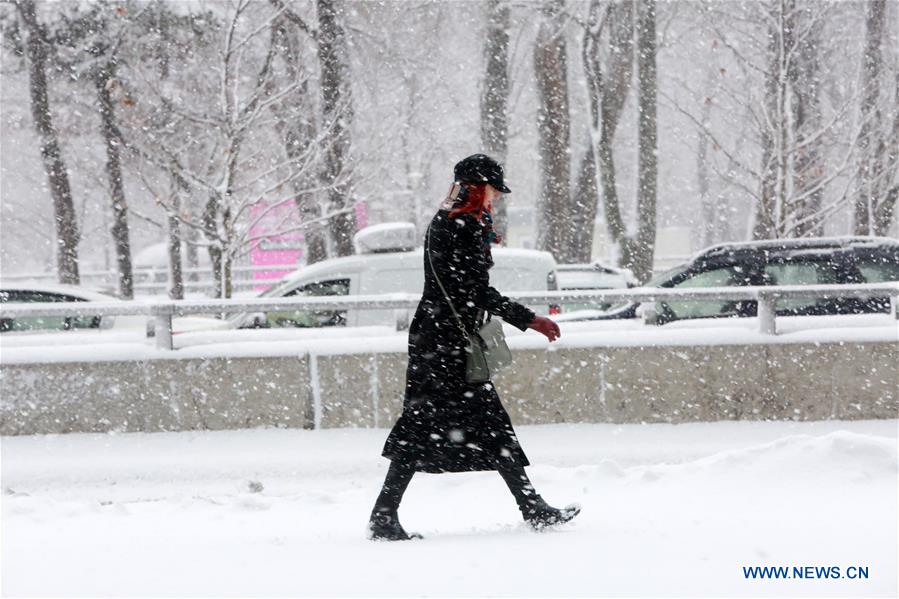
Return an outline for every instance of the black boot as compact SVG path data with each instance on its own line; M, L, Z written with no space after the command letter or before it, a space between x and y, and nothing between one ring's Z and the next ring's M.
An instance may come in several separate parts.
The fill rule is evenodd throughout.
M548 505L539 495L528 501L528 506L521 509L524 520L538 532L552 526L563 524L571 520L580 513L581 507L577 504L571 504L561 509L554 508Z
M415 533L408 534L401 525L395 512L392 513L376 510L373 511L369 522L368 529L369 533L368 538L372 540L398 541L402 540L423 539L422 535Z
M499 461L498 470L512 493L525 521L538 531L555 525L562 524L569 521L579 514L581 507L575 503L560 510L550 506L536 492L523 467L515 463Z
M414 469L407 464L399 461L392 461L387 473L384 484L372 511L368 525L368 538L372 540L409 540L415 538L423 538L419 533L408 534L399 523L397 512L404 493L414 474Z

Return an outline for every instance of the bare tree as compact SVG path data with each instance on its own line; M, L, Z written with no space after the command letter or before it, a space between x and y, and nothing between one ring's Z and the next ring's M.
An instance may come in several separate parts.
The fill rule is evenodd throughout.
M317 0L318 28L317 41L321 75L321 87L325 151L322 167L322 181L327 190L329 199L328 208L332 215L329 222L332 239L338 256L351 255L353 251L352 239L356 229L353 211L347 209L352 207L348 181L351 144L350 127L353 117L353 110L346 62L347 44L343 27L340 21L339 9L344 4L339 0Z
M878 154L882 167L879 181L882 191L877 197L882 198L877 204L874 211L874 234L879 236L888 235L896 226L896 207L899 202L899 71L894 75L893 88L893 97L890 113L892 117L887 120L892 122L891 130L882 140Z
M76 81L88 84L95 95L95 106L100 118L100 131L106 156L105 172L113 224L109 228L116 257L119 296L130 300L134 296L129 223L121 151L124 141L117 123L115 93L119 87L118 74L120 63L119 48L131 34L129 30L131 19L125 16L129 13L121 6L113 7L108 1L104 0L87 6L72 5L69 13L60 18L53 36L57 50L57 61ZM70 51L64 56L64 50Z
M279 117L272 117L272 108L294 97L302 82L275 79L273 66L278 50L279 31L277 23L284 10L276 9L270 14L248 13L253 4L248 0L233 2L224 22L207 17L205 25L210 42L203 49L202 59L215 62L209 74L190 72L190 84L196 92L182 96L178 81L161 81L143 73L140 83L155 100L143 103L150 109L134 112L130 129L141 159L182 182L189 193L203 199L199 212L177 210L160 200L169 215L175 215L184 227L201 233L212 262L219 296L230 297L232 288L232 271L235 260L245 255L262 239L297 231L352 211L352 206L300 224L285 217L264 233L258 232L258 225L283 206L294 203L298 194L317 190L296 188L295 183L308 177L316 164L324 136L333 134L330 129L323 130L317 138L309 140L301 152L285 155L272 149L272 137L277 135ZM302 105L285 118L296 118ZM191 63L201 57L190 56Z
M594 221L596 217L600 185L606 223L619 266L631 269L638 281L647 281L652 273L656 229L657 155L658 150L656 116L656 32L654 0L605 4L594 0L590 6L585 28L582 55L588 89L591 121L589 146L578 173L577 195L572 201L580 240L576 245L580 248L579 261L589 260ZM631 235L623 217L616 184L616 170L613 150L615 137L631 84L635 63L637 71L638 113L637 129L638 161L636 200L636 233ZM604 48L606 57L604 68L602 57Z
M720 91L718 81L726 71L711 59L705 69L705 80L703 86L703 93L700 98L701 105L699 121L705 128L699 132L698 138L696 171L697 177L697 189L700 200L700 209L703 225L700 232L699 247L708 247L723 240L723 227L725 219L723 198L719 195L715 197L711 190L710 148L714 149L714 143L706 131L711 123L712 108ZM713 39L711 43L712 56L717 56L720 49L718 41Z
M587 142L585 151L578 169L571 205L572 211L571 217L573 225L571 255L574 261L584 263L590 261L593 251L594 224L598 212L599 194L597 171L596 150L599 143L602 116L601 111L604 83L600 57L601 35L607 21L609 8L602 5L599 0L591 0L588 10L581 47L581 56L587 84L587 96L590 120L587 130Z
M485 59L485 71L480 104L481 139L485 152L501 162L505 162L507 151L507 115L509 92L508 59L509 49L509 5L502 0L488 0L485 8L487 15L487 31L484 49ZM506 228L506 202L499 202L496 206L496 226L500 235L505 236Z
M798 223L793 233L798 237L823 235L823 222L820 217L824 194L824 188L820 183L824 176L823 154L824 150L821 137L816 135L822 125L820 98L820 62L821 58L820 27L811 27L795 42L796 53L789 65L787 76L794 91L791 115L797 141L793 166L797 200L795 212ZM807 4L797 8L796 20L815 23L814 7Z
M274 22L275 44L284 65L286 82L299 82L296 91L281 103L271 105L277 120L277 127L283 140L287 155L297 160L297 168L302 169L305 149L316 139L315 109L311 101L307 80L302 77L301 43L297 30L303 31L315 38L317 34L298 15L285 8L285 15ZM312 172L308 170L309 174L294 181L293 185L296 193L295 201L301 222L317 222L322 212L317 193L306 191L316 187ZM305 229L306 263L311 264L328 258L327 236L323 227L316 224Z
M69 30L66 34L70 44L76 44L82 36L86 37L86 48L89 58L87 75L95 90L107 160L105 166L112 211L111 233L116 256L120 297L131 300L134 296L134 286L131 255L130 232L128 220L128 207L123 179L121 149L123 139L117 122L113 92L119 85L117 77L119 66L119 48L126 38L127 22L121 23L116 32L110 23L110 14L116 14L107 3L102 3L94 6L81 20L69 24Z
M482 149L471 147L471 123L455 118L434 119L436 114L461 114L460 107L472 101L470 84L455 85L455 77L435 76L436 59L448 60L447 52L455 52L471 60L474 68L483 71L483 57L472 53L470 48L480 48L480 36L470 44L459 44L451 28L466 29L470 24L459 21L458 14L471 10L463 3L435 3L429 0L409 0L384 4L356 3L344 22L352 43L354 105L359 106L353 129L365 132L353 141L354 151L367 158L353 165L353 185L357 189L364 187L369 219L411 220L422 235L432 216L433 199L425 191L442 187L448 176L447 164L460 158L456 153L464 147L468 152ZM414 31L442 31L442 35L408 35ZM395 24L408 33L396 35ZM454 142L463 137L465 145ZM466 68L465 77L473 75ZM472 33L481 31L471 27Z
M566 44L564 34L564 17L562 0L554 0L541 6L543 17L540 23L534 53L535 75L538 94L538 114L537 119L542 190L539 202L537 241L538 248L552 253L559 262L569 262L570 233L571 227L569 222L570 126L567 73Z
M756 239L819 235L828 221L847 206L854 140L857 134L849 117L855 100L852 86L839 85L846 81L835 69L823 67L837 53L845 53L845 48L823 42L830 38L828 28L852 15L853 5L799 0L770 0L748 4L733 4L725 8L717 2L705 2L698 17L703 27L724 47L741 76L720 79L710 110L698 116L672 102L675 108L693 122L702 136L707 136L715 150L708 163L726 185L738 189L750 203L749 235ZM748 124L754 129L748 137L736 134ZM694 97L709 97L693 91ZM822 94L822 89L837 90Z
M786 99L788 81L784 75L787 70L786 62L791 53L794 35L791 11L792 1L777 0L768 15L770 21L768 27L767 66L765 70L764 119L760 124L760 135L762 150L760 191L753 231L753 239L764 239L778 237L778 224L782 219L783 198L786 192L786 150L788 129Z
M66 284L79 284L78 247L80 236L65 162L61 154L58 133L53 124L53 118L50 106L46 70L50 47L46 27L38 20L34 0L16 0L16 6L27 35L26 54L29 66L29 81L32 115L35 127L41 142L41 153L54 207L54 219L56 230L56 248L57 272L60 282Z
M97 92L98 106L101 118L102 129L107 155L107 163L106 167L112 204L113 223L111 230L117 258L119 285L119 295L126 299L132 299L134 295L130 240L130 231L128 223L128 211L122 175L121 159L119 145L121 136L117 132L114 104L110 90L115 80L115 63L114 59L97 69L93 78Z
M652 271L656 231L656 220L657 180L658 176L656 104L657 87L656 64L656 23L655 0L641 0L638 11L637 44L637 72L639 101L638 108L638 153L637 222L636 243L623 266L630 268L638 281L645 282L651 277Z
M762 154L759 182L760 186L753 235L756 239L820 234L826 214L822 207L822 198L826 187L848 164L848 156L844 156L843 165L826 177L823 162L821 139L833 128L834 122L822 122L818 99L818 55L820 51L818 34L830 7L807 4L798 6L796 0L777 0L762 7L767 25L766 65L764 69L764 98L759 123Z
M887 5L885 0L868 0L865 5L865 45L861 73L861 101L859 109L861 124L861 130L858 141L859 157L858 161L857 188L854 199L853 228L856 235L884 235L891 227L899 186L895 172L899 166L897 159L897 129L899 125L899 117L894 106L892 124L885 118L880 106L880 95L883 66L882 46L887 20L886 15Z

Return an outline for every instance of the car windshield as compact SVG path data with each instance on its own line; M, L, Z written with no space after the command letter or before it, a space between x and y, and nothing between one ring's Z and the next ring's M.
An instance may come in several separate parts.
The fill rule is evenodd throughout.
M643 286L648 287L660 287L665 282L673 278L682 271L686 270L689 265L687 264L680 264L680 265L673 267L654 276Z
M659 287L664 283L686 269L690 265L686 264L681 264L655 275L646 283L642 287ZM627 307L635 302L619 302L608 307L605 311L608 312L613 312Z
M270 287L265 291L258 295L259 298L276 297L284 295L286 291L290 290L294 285L292 280L287 281L282 281Z

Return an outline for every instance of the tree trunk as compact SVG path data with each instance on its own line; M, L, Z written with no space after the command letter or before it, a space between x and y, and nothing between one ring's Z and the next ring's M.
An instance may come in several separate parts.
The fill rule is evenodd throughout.
M791 233L797 237L823 236L823 223L818 216L822 206L824 191L821 181L824 174L822 141L820 137L814 138L822 125L819 96L820 87L818 58L820 50L818 25L811 26L813 5L806 5L798 16L805 19L804 28L812 27L798 43L791 64L792 70L788 73L793 89L793 124L796 134L796 148L793 173L795 185L796 202L794 218L800 222Z
M487 14L487 32L484 49L485 57L485 76L480 105L481 137L484 151L502 164L507 158L507 114L509 90L508 65L509 35L509 6L502 0L488 0L486 8ZM495 220L497 232L505 238L507 229L506 202L500 201L495 206Z
M330 218L329 227L337 256L351 255L354 251L352 241L356 228L348 178L351 140L350 127L353 118L352 101L346 64L347 46L345 34L338 18L338 0L317 0L318 18L319 25L317 38L319 59L321 70L321 81L323 116L323 127L325 131L325 153L322 174L323 183L328 189L328 210L335 215Z
M120 138L117 131L113 101L109 90L115 76L115 65L110 61L96 71L93 78L97 92L99 112L101 117L101 127L106 147L107 161L106 169L112 203L113 222L111 230L116 253L119 279L119 295L124 299L134 299L134 288L127 206L122 176L120 152Z
M777 226L778 183L780 130L783 124L783 116L780 111L780 100L784 92L781 77L783 50L783 30L782 21L783 11L779 9L778 14L771 13L769 21L771 22L768 28L767 66L765 74L764 117L759 120L762 155L760 190L760 194L756 208L752 237L757 240L776 238Z
M321 207L316 193L310 190L316 187L315 175L310 168L303 163L305 153L309 151L310 144L314 143L316 132L312 106L309 100L306 82L286 103L292 110L284 106L273 106L278 129L284 142L287 156L294 160L297 169L306 168L310 171L294 180L295 204L302 224L321 218ZM284 18L273 25L276 37L276 45L284 60L286 74L289 81L299 80L300 52L300 42L295 28ZM322 227L316 223L305 228L303 232L306 249L305 258L307 264L312 264L328 258L326 237Z
M169 268L170 277L169 280L169 299L178 300L184 299L184 287L181 250L182 246L181 241L181 237L180 222L176 215L180 207L180 202L177 197L173 197L172 210L168 215L167 221L168 227L168 246Z
M899 194L899 155L899 73L897 73L894 80L894 98L892 108L892 129L878 154L883 165L883 178L880 187L883 191L881 195L882 199L878 202L874 214L875 235L882 236L890 235L892 229L896 226L895 211Z
M223 268L222 276L224 289L220 297L224 299L233 297L233 257L228 253L222 252L222 270Z
M789 208L789 186L792 173L790 166L790 150L792 146L792 131L788 106L788 100L791 89L788 79L789 66L795 53L795 36L796 32L795 9L795 0L780 0L779 7L780 32L778 52L779 67L778 72L777 121L777 170L774 219L775 227L775 237L783 237Z
M885 18L886 4L885 0L867 0L866 12L865 50L863 56L861 79L862 96L860 110L861 128L858 143L860 161L858 171L858 182L854 205L853 229L856 235L868 235L872 233L872 225L871 218L876 186L875 177L875 164L876 158L873 154L878 145L877 136L880 126L877 110L877 104L879 96L880 74L882 67L882 55L881 48Z
M181 210L181 191L186 188L177 178L172 177L169 207L167 214L169 271L169 298L176 300L184 299L184 281L182 253Z
M603 75L598 57L599 43L598 14L591 17L592 47L590 51L585 51L585 62L586 75L591 95L591 114L593 118L591 136L599 138L593 142L596 147L595 156L602 193L602 200L607 229L615 251L614 258L619 266L630 262L631 245L627 237L627 230L621 214L617 191L613 147L614 138L620 118L630 87L633 70L633 35L634 31L633 14L633 2L614 3L609 9L608 15L610 26L608 61L605 71L607 76ZM600 7L597 1L591 8L591 12L596 13Z
M57 244L56 250L57 270L60 283L76 285L80 283L78 257L79 233L67 170L60 151L57 132L53 124L49 103L46 67L48 44L43 26L38 21L33 0L16 0L16 5L27 32L26 53L29 65L29 83L32 115L35 127L41 142L41 155L53 202Z
M538 95L538 132L542 191L539 200L539 211L537 247L553 254L558 262L570 262L571 225L569 221L570 125L567 79L566 49L563 30L562 5L561 0L555 0L542 6L544 17L540 25L534 55L536 80Z
M208 251L212 268L215 285L215 297L225 298L225 285L223 263L224 255L218 225L219 208L222 200L216 195L211 193L207 199L202 217L203 231L208 243Z
M710 179L708 169L708 149L711 142L708 135L703 131L699 131L697 154L697 190L700 198L701 214L703 221L699 243L702 248L708 247L717 242L718 220L719 216L716 204L710 194ZM700 122L707 126L710 120L712 97L705 97L701 111ZM707 76L707 87L712 78Z
M592 258L594 238L594 224L598 211L599 195L595 149L599 141L600 101L602 82L602 72L599 64L600 24L601 20L599 0L592 0L589 11L587 26L582 43L582 63L584 67L590 113L590 124L588 128L587 146L578 169L574 195L571 200L573 232L571 254L573 261L581 263L589 262Z
M596 162L592 143L589 142L578 170L574 194L571 201L571 224L573 228L571 240L570 256L573 262L580 263L588 263L592 259L594 236L594 228L598 206L598 194L596 172Z
M242 144L242 138L233 139L226 168L225 193L221 206L221 240L222 245L220 266L222 270L221 277L220 298L224 299L232 297L233 288L232 283L232 269L237 236L232 211L232 207L234 199L234 190L239 164L239 150Z
M188 226L183 237L186 243L185 252L187 274L185 279L189 282L198 282L199 280L197 269L199 269L199 232L193 227ZM192 216L185 214L184 219L190 221Z
M642 0L639 11L637 60L639 101L638 120L638 146L637 235L631 270L639 282L644 283L652 277L656 230L657 182L658 177L657 110L656 31L655 8L655 0Z

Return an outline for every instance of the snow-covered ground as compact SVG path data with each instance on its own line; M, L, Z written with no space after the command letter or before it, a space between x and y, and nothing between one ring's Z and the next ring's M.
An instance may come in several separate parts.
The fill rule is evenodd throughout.
M364 525L388 463L378 455L386 430L278 430L2 438L2 595L7 596L714 596L897 596L897 420L758 423L732 422L673 425L554 425L519 428L519 436L534 466L528 469L538 489L553 504L581 502L583 514L565 528L540 534L525 529L512 500L495 472L415 476L400 512L405 528L423 533L425 540L402 543L373 543L364 538ZM746 580L744 566L837 566L844 575L850 565L868 568L868 579Z

